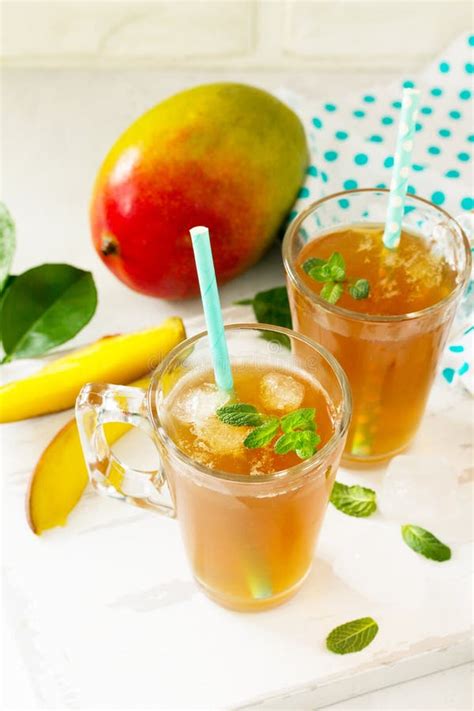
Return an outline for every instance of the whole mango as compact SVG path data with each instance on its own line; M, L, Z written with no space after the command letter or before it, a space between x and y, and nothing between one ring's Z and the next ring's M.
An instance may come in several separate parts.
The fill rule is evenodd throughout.
M117 141L105 159L95 182L90 213L93 242L101 259L115 275L131 288L146 294L169 299L185 298L199 293L189 230L192 226L203 224L209 227L217 276L220 283L230 280L256 262L270 245L289 212L303 181L308 161L308 150L303 126L297 116L283 103L265 91L250 86L233 83L220 83L199 86L182 92L160 103L133 123Z

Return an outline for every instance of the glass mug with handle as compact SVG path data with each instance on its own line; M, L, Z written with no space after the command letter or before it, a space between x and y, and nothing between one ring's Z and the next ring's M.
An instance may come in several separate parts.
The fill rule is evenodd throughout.
M216 406L222 406L222 394L215 388L207 333L202 333L178 345L157 368L147 391L132 387L101 384L86 384L77 398L76 417L92 485L99 492L178 519L190 563L198 584L214 601L236 610L259 610L282 603L297 591L310 570L315 546L344 445L351 413L351 398L347 380L337 361L325 350L307 338L290 330L258 324L230 325L225 328L236 391L245 394L247 402L265 387L276 383L278 388L264 391L270 406L280 415L288 403L298 406L304 390L304 405L317 400L316 420L321 437L321 445L309 459L300 459L293 453L282 456L282 469L275 468L279 456L268 448L244 452L241 445L248 428L232 427L215 417ZM103 426L111 422L126 423L144 429L156 446L160 466L154 471L140 471L126 466L109 448ZM249 473L249 456L257 467ZM217 466L230 461L227 471Z
M419 426L441 354L445 345L456 308L470 275L471 259L469 243L458 222L442 209L419 197L407 195L401 243L397 249L386 250L382 238L389 192L381 189L359 189L325 197L297 216L287 230L283 244L283 255L294 329L326 347L337 359L348 376L353 396L353 414L343 458L344 463L367 464L385 460L404 450L409 445ZM312 279L309 259L327 258L336 251L345 256L345 268L355 278L370 276L370 294L359 293L352 299L350 279L334 287L339 290L334 304L328 301L317 278L326 274L315 271Z

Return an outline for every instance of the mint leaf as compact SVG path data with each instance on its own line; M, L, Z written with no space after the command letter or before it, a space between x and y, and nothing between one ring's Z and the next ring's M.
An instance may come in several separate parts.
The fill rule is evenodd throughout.
M449 547L443 543L427 530L415 525L409 524L401 526L402 537L406 544L416 552L431 560L442 562L451 559L451 551Z
M360 651L369 645L373 640L378 632L378 624L370 617L366 617L351 621L337 627L331 631L326 640L326 645L329 650L337 654L343 654L352 653Z
M327 301L332 304L336 304L343 292L343 288L342 284L329 281L324 285L320 293L320 296Z
M45 264L31 269L16 277L7 290L2 305L2 335L3 347L6 354L4 361L10 360L14 357L21 358L41 355L75 336L91 320L97 305L97 294L92 274L66 264Z
M244 446L251 449L265 446L274 438L279 428L279 419L276 417L271 417L261 425L257 427L248 435L244 441Z
M357 517L367 517L376 511L376 492L369 488L362 487L357 485L349 486L335 481L330 498L330 502L339 510L347 515Z
M329 265L325 262L324 264L315 266L308 272L309 276L313 279L317 281L326 282L332 279Z
M217 417L224 423L235 426L258 426L264 421L262 416L253 405L242 403L236 403L221 407L216 412Z
M357 300L364 299L368 297L370 292L370 286L368 280L364 279L358 279L355 283L349 286L349 292L352 297Z
M308 458L315 453L317 446L320 442L320 437L313 431L305 430L307 431L298 432L292 431L285 434L280 437L275 444L274 451L278 454L285 454L291 451L295 451L298 456L302 459Z
M344 260L341 254L335 251L330 257L328 261L328 268L330 273L330 277L333 281L340 282L344 281L346 279L345 264Z
M286 415L281 418L281 427L284 433L288 433L297 430L315 430L315 408L300 408Z
M13 220L8 210L4 204L0 201L0 292L2 292L6 284L10 271L16 246L15 227Z
M302 267L304 271L308 274L316 267L318 267L322 266L326 264L326 260L318 258L310 258L303 263Z

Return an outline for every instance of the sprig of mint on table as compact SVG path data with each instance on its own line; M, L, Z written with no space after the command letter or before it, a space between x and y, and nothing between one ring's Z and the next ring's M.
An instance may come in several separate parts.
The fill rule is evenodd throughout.
M243 403L235 403L219 408L216 412L218 419L227 424L234 426L245 426L254 428L244 440L244 446L250 449L261 448L271 443L278 434L280 434L273 447L275 454L285 454L293 450L301 460L309 458L316 452L317 447L321 440L316 432L315 413L315 408L300 408L282 417L270 416L259 413L254 405Z
M97 292L91 273L66 264L46 264L30 269L19 275L10 274L16 245L15 226L12 217L4 204L0 202L0 338L4 353L1 363L5 363L17 358L37 357L74 337L92 318L97 306Z
M319 258L311 258L305 261L302 266L304 271L313 279L324 284L319 295L331 304L336 304L342 295L346 286L351 297L357 300L368 298L370 291L370 286L368 280L360 278L353 282L348 282L346 271L345 261L340 253L335 252L326 260Z

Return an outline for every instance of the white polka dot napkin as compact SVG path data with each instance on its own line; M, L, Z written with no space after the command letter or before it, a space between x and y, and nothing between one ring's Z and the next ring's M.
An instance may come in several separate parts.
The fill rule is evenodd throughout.
M473 159L474 135L473 117L474 73L474 35L464 34L451 44L440 57L421 73L383 87L376 87L362 94L351 94L338 101L309 101L286 90L279 92L280 97L294 108L304 121L310 145L311 159L307 177L290 219L313 202L326 195L359 187L389 187L391 176L403 87L416 87L421 93L412 158L412 169L407 192L425 197L455 216L463 214L463 226L472 242L474 236L473 221L468 219L467 212L474 210ZM474 393L472 342L474 335L472 312L473 284L471 280L441 370L441 375L448 383L460 381L470 392ZM349 201L339 200L341 208Z

